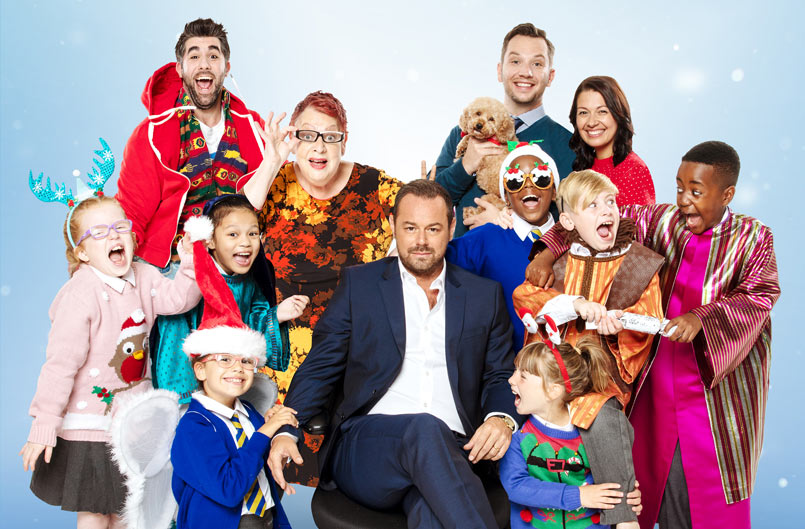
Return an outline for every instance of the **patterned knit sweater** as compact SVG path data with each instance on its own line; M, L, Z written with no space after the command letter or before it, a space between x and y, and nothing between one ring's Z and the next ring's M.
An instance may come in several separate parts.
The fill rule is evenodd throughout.
M570 432L549 427L531 416L521 430L514 434L509 448L501 461L500 472L501 482L508 494L511 504L511 514L510 521L512 529L536 528L602 529L607 526L598 525L599 515L596 510L582 508L580 500L580 486L593 483L586 452L578 430L574 427Z
M29 412L34 419L28 438L29 442L55 446L57 436L67 440L108 442L108 431L118 394L139 392L151 387L148 366L147 338L156 314L173 314L187 311L199 302L201 295L196 284L191 255L183 254L184 260L174 280L165 279L153 266L136 262L132 264L134 284L122 280L122 291L118 291L83 263L57 295L50 308L49 315L52 323L46 353L46 358Z

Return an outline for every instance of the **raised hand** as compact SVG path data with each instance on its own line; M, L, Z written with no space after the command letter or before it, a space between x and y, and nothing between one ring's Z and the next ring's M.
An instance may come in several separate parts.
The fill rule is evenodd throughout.
M290 153L298 144L300 140L296 138L293 134L297 129L291 125L280 128L280 123L286 116L285 112L281 113L275 120L273 112L269 112L263 130L257 129L265 143L264 158L264 162L268 161L271 165L280 164L285 161Z
M302 315L303 311L310 301L309 297L304 295L293 295L283 300L277 307L277 318L280 323L294 319Z
M424 159L421 162L421 179L433 181L435 180L436 172L436 166L435 163L428 174L427 167L427 163Z

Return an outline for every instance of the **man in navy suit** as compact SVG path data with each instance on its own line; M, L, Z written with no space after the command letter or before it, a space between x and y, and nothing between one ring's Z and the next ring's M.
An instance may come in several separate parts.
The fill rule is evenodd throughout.
M473 472L473 465L483 460L499 460L507 450L518 419L508 381L513 371L512 329L500 285L444 262L444 253L454 225L450 196L438 183L418 179L400 189L391 219L399 256L345 269L336 292L314 330L312 349L291 383L284 405L297 410L300 424L328 408L332 395L344 395L335 400L329 430L319 454L322 486L336 486L353 499L374 509L404 508L410 527L497 527L480 478ZM289 457L302 464L296 444L300 432L288 428L273 439L268 463L279 486L292 493L282 474L282 465Z

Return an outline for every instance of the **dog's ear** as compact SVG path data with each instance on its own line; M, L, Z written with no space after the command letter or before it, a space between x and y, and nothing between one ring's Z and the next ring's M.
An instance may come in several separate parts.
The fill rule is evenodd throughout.
M498 138L501 140L506 140L511 139L514 135L514 120L507 114L509 113L505 113L499 117L502 119L502 124L500 125L500 129L498 133Z
M467 132L469 131L469 121L470 107L466 107L462 112L459 119L459 126L462 131Z

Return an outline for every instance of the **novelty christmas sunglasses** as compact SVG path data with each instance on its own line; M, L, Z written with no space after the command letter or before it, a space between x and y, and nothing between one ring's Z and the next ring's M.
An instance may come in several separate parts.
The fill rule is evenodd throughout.
M531 173L525 173L520 169L520 165L517 164L512 167L507 167L503 176L505 189L512 193L518 192L525 187L526 182L526 178L530 179L533 185L539 189L547 189L553 186L553 175L548 164L537 164L534 168Z

